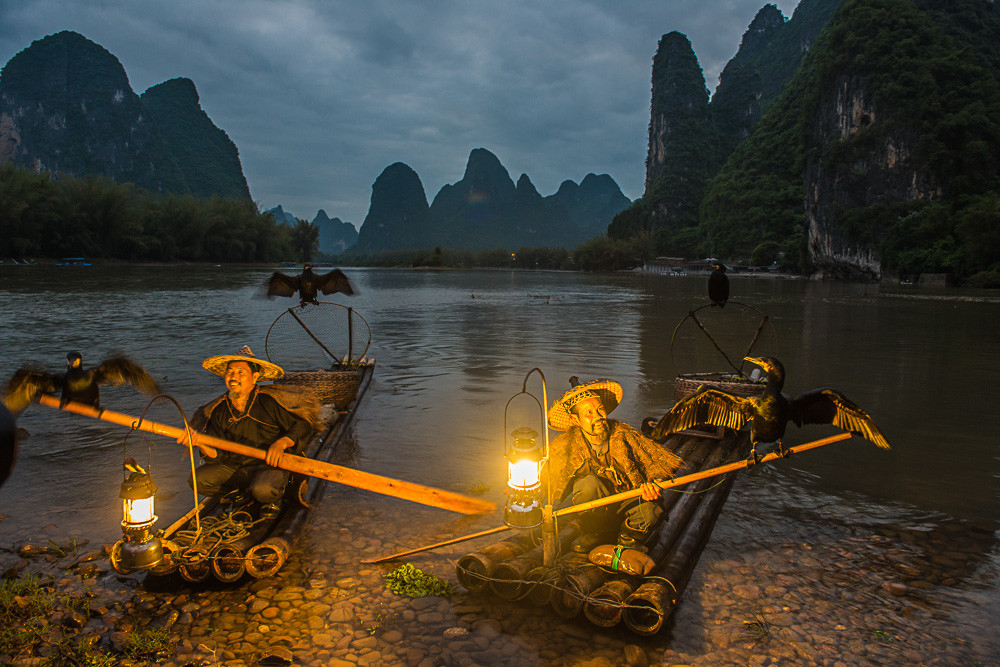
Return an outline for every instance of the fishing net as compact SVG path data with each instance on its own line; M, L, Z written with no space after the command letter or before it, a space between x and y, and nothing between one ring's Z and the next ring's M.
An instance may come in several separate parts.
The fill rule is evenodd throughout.
M321 302L317 304L300 305L288 309L273 322L268 332L265 345L267 358L288 371L329 369L333 367L346 369L354 368L367 353L371 337L370 328L366 320L351 308L335 303Z
M753 306L729 300L723 308L717 308L706 305L690 311L674 330L670 343L671 360L678 375L702 374L709 370L739 377L755 368L743 361L744 356L778 355L778 343L775 329L769 317Z

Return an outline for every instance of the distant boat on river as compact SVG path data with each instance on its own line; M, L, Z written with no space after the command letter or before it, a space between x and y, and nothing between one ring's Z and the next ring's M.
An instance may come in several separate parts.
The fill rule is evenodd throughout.
M68 257L60 259L56 266L91 266L90 262L87 262L85 258L81 257Z

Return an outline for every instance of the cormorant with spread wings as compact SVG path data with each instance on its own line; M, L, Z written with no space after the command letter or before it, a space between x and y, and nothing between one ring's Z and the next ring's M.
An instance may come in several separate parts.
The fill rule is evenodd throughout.
M710 424L738 430L750 421L751 456L755 461L759 460L756 450L757 444L776 442L778 454L788 455L781 442L789 420L798 425L827 423L865 438L884 449L889 449L889 443L879 428L868 414L838 391L830 388L820 388L805 392L793 398L782 392L786 372L780 361L771 357L747 357L744 359L758 366L767 373L767 381L760 397L738 397L718 389L708 388L680 401L662 418L653 431L652 439L661 440L669 434L698 425Z
M305 264L302 273L297 276L289 276L280 272L274 272L266 283L268 297L282 296L291 297L298 293L301 306L309 303L318 304L317 293L329 294L340 292L350 295L355 294L355 290L346 275L339 269L335 269L325 274L317 274L313 272L311 264Z
M42 393L61 392L61 405L73 400L100 410L100 398L99 385L122 386L128 384L145 394L155 395L161 392L156 383L144 368L126 356L116 355L103 360L96 368L84 369L80 352L72 351L67 354L67 371L62 375L27 366L16 371L7 384L2 399L10 411L16 414L21 412Z

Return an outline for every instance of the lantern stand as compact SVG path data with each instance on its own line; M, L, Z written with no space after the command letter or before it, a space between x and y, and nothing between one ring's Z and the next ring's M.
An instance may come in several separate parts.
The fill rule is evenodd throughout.
M547 403L547 393L544 375L540 369L534 368L525 375L521 391L510 398L505 407L504 418L505 457L508 462L508 497L504 511L504 523L512 528L525 529L542 528L543 565L550 566L554 564L557 553L556 529L551 496L551 472L549 464L549 439L544 407ZM535 439L539 433L528 427L520 427L511 432L512 444L508 447L506 443L508 414L511 403L521 395L527 395L538 404L544 443L540 450ZM537 397L527 391L528 378L535 372L541 377L543 400L539 405ZM541 480L543 468L546 476L545 505L541 505L540 498Z
M151 444L147 451L147 468L143 469L135 460L127 456L127 445L129 434L140 429L148 409L160 398L174 403L181 415L188 438L193 480L195 473L194 453L191 445L191 431L185 414L179 403L169 395L159 394L151 399L123 441L124 471L130 474L122 482L119 496L123 504L123 518L122 523L123 539L115 544L110 555L111 564L117 572L125 574L140 570L152 570L165 559L163 544L158 533L153 533L152 528L157 519L154 509L154 500L157 489L148 470L151 466ZM195 479L193 490L196 510L198 505L197 484ZM199 517L196 511L195 518L198 534L201 530Z
M157 489L148 470L151 462L151 447L145 469L130 457L125 456L123 468L127 475L121 485L119 496L122 500L123 517L122 522L123 539L114 546L111 555L111 563L115 570L121 573L128 573L138 570L150 570L162 562L164 555L162 542L151 530L157 519L154 502ZM127 434L122 449L127 447Z

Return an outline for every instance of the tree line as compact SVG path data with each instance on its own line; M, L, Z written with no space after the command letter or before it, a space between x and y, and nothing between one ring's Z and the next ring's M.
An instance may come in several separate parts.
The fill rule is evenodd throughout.
M318 228L301 219L295 227L278 224L270 213L260 213L253 201L214 197L207 199L186 195L162 195L98 176L68 177L16 168L8 164L0 166L0 259L78 256L90 258L141 261L273 262L295 260L311 260L318 241Z
M496 248L477 250L447 248L438 246L431 250L417 249L386 251L369 255L354 254L349 251L341 255L329 259L340 265L430 268L496 268L601 271L614 271L634 268L642 265L644 259L650 256L652 245L648 238L637 238L626 240L614 240L603 235L589 240L572 250L559 247L520 247L513 251L505 248Z

